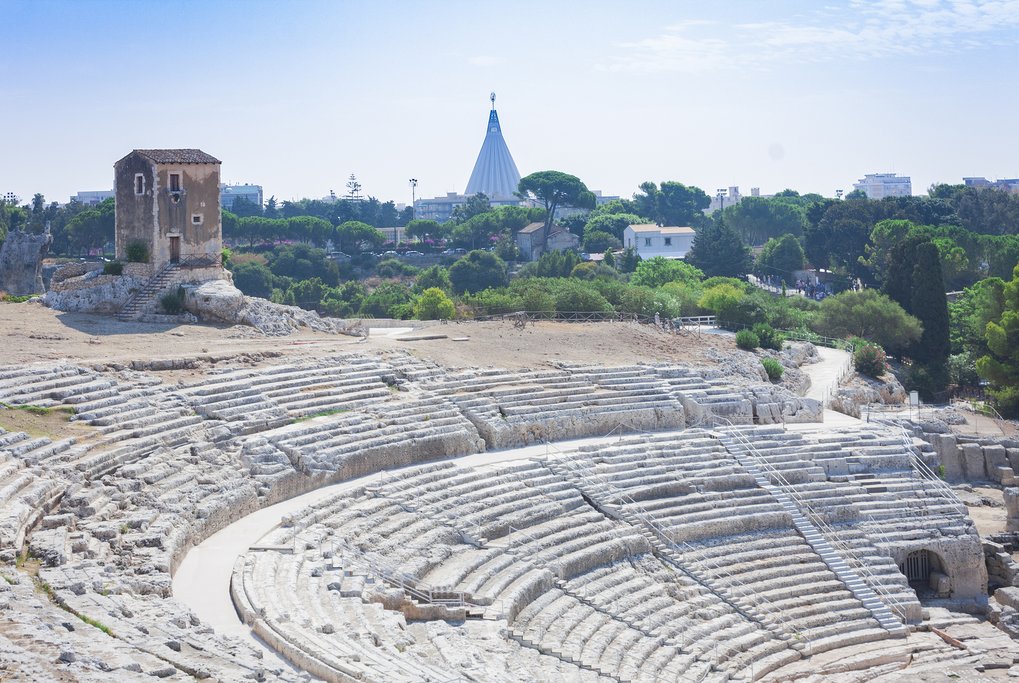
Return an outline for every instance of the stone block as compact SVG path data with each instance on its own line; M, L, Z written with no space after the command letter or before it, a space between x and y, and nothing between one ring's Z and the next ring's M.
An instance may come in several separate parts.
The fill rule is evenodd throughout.
M1019 587L1003 587L994 592L994 599L1000 604L1015 609L1019 609Z
M948 597L951 593L951 580L947 575L941 572L931 571L929 581L929 588L939 597Z
M935 435L932 440L940 463L943 466L946 480L953 482L963 481L965 477L962 454L954 435Z
M983 448L978 444L971 444L962 445L964 466L966 478L971 481L981 481L986 480L987 476L984 466Z
M1006 531L1019 531L1019 487L1008 487L1003 490L1003 499L1007 514L1006 527Z
M1011 467L1005 466L998 466L991 471L993 480L1005 486L1011 486L1016 483L1014 471Z
M1019 471L1019 448L1007 448L1006 451L1007 457L1009 461L1009 465L1013 468L1014 471Z
M984 455L986 472L990 473L994 473L997 467L1010 467L1006 450L1002 445L988 445L982 447Z

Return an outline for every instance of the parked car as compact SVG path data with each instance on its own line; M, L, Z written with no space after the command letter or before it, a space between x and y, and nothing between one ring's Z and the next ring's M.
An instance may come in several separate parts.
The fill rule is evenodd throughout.
M404 256L408 258L416 258L425 257L424 253L419 251L411 250L404 253Z

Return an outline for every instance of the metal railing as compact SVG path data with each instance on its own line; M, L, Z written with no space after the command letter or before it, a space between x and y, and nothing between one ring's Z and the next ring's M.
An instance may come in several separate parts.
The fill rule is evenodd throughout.
M729 421L716 416L717 420L728 424L729 429L724 433L733 437L750 457L752 464L763 470L769 480L773 481L781 492L791 498L799 509L818 530L828 543L834 546L847 559L851 560L856 567L856 571L864 575L870 588L884 599L891 610L895 612L905 624L908 618L906 611L902 608L900 600L887 591L880 583L877 578L849 545L840 538L836 531L820 513L814 510L811 504L794 489L792 485L778 469L774 467L743 433Z
M735 602L736 597L753 603L755 608L760 609L774 622L790 635L799 638L802 632L768 599L736 577L723 563L702 553L698 548L687 542L674 540L667 530L657 523L649 511L624 491L601 475L594 473L594 461L588 457L586 465L571 460L567 454L546 441L546 461L551 469L553 459L547 456L550 451L559 456L554 460L577 478L588 492L606 488L612 490L610 501L603 504L615 506L622 512L628 512L638 519L670 552L680 551L692 557L693 561L713 570L731 585L729 589L716 585L717 579L705 576L686 564L675 564L676 568L697 583L707 588L740 614L767 629L769 625L759 617L752 616ZM739 593L729 597L732 589L739 589ZM595 486L589 484L593 479ZM580 452L573 451L578 457Z

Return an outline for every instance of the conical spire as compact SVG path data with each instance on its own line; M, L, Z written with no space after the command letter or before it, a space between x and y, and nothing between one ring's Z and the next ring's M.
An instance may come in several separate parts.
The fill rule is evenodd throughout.
M485 139L467 186L465 194L469 196L479 193L483 193L490 198L512 198L517 190L520 179L519 173L503 137L495 105L495 92L490 97L492 104Z

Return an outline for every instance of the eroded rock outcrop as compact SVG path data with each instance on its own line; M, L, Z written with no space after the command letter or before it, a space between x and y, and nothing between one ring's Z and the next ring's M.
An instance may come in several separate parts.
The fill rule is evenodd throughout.
M268 336L285 336L302 327L318 331L356 336L367 336L367 330L360 321L349 321L331 318L323 318L313 311L308 311L297 307L280 305L263 299L246 296L226 280L215 280L185 287L185 308L203 320L233 324L250 325Z
M43 234L32 234L20 231L15 231L8 234L0 249L0 290L12 295L23 296L44 292L42 276L42 261L46 256L53 237L47 232Z

